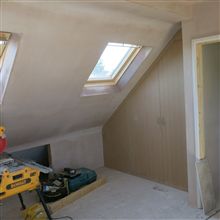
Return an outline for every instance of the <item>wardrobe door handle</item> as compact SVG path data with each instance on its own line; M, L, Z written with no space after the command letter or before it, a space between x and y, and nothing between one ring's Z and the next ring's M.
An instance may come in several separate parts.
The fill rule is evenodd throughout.
M162 126L166 126L166 121L164 117L162 117L161 120L161 124Z
M158 125L161 125L161 118L159 117L158 116L157 120L156 120Z
M157 124L161 126L165 126L166 125L166 121L164 117L158 117L157 120Z

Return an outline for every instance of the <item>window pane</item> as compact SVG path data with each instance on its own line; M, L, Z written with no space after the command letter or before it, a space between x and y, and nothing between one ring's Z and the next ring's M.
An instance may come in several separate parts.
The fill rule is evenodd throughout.
M0 41L0 59L2 55L5 48L5 43L2 41Z
M5 48L9 39L11 34L10 33L0 32L0 59L3 54Z
M109 80L113 79L118 72L120 68L126 61L129 57L133 50L138 47L138 46L126 44L112 43L108 43L99 60L91 74L89 78L89 80Z

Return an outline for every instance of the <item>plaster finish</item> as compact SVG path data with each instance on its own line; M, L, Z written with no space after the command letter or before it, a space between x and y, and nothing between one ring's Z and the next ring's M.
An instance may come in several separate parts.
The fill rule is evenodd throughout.
M204 91L204 112L205 144L206 158L208 162L212 176L216 198L217 201L220 191L220 186L219 177L220 173L219 154L220 148L219 137L220 125L219 121L220 103L219 104L220 96L220 89L219 85L220 79L220 43L214 43L216 44L203 45L203 69Z
M61 140L55 142L51 144L51 158L52 166L55 171L61 171L65 167L75 168L86 167L92 169L96 169L104 166L103 151L102 136L102 132L100 128L99 130L85 134L77 136L70 136Z
M6 152L11 153L28 149L39 146L50 145L50 161L52 168L56 171L60 171L65 167L76 168L83 167L87 167L92 169L96 169L100 167L104 166L103 152L102 135L102 127L95 127L93 128L87 129L79 131L56 137L45 139L37 142L24 144L13 148L9 148Z
M183 44L184 75L185 97L186 126L187 146L188 181L189 201L192 206L197 206L197 197L196 176L195 163L196 159L195 154L195 134L194 119L193 96L193 84L192 61L192 39L216 35L220 33L220 5L218 1L213 1L211 2L204 2L199 5L194 6L193 16L190 20L182 22Z
M1 30L21 34L21 40L13 69L3 102L3 115L10 147L21 145L50 137L63 135L70 132L103 125L131 90L179 28L176 23L181 17L171 21L161 20L165 15L172 12L165 10L163 17L155 18L162 10L148 16L146 7L137 6L133 8L133 3L122 3L113 5L108 9L108 5L84 4L75 3L42 1L29 2L3 1L1 5ZM148 46L153 48L148 58L138 69L136 73L123 90L112 94L89 97L80 97L83 87L105 46L109 42L123 42Z
M218 196L217 207L220 208L220 160L218 159L218 166L219 170L218 175L219 179L218 182L219 180ZM218 135L219 139L218 142L219 140L219 146L218 150L219 149L218 157L219 159L220 157L220 110L219 112L219 121L218 119L219 127L219 131ZM220 108L220 62L219 64L219 110Z

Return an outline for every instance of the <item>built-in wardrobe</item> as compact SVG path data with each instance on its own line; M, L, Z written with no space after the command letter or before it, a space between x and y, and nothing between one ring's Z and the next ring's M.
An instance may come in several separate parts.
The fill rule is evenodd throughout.
M103 127L103 138L105 166L162 183L187 191L187 170L186 147L185 124L184 101L183 69L182 48L182 43L181 32L178 32L164 50L159 57L136 86L130 93Z

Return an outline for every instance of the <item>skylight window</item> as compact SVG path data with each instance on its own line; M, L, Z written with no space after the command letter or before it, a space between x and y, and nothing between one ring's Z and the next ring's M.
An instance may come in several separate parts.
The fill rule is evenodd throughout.
M0 105L1 105L3 100L7 85L13 66L17 51L18 45L19 39L20 41L20 37L18 34L14 34L6 32L0 32Z
M10 33L0 32L0 59L1 59L3 55L8 41L10 37Z
M106 47L96 65L89 77L88 82L89 83L112 82L112 84L115 84L123 74L124 72L135 57L138 53L141 48L141 46L133 45L129 44L115 43L108 43Z

